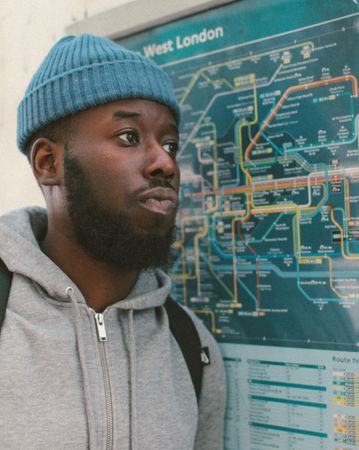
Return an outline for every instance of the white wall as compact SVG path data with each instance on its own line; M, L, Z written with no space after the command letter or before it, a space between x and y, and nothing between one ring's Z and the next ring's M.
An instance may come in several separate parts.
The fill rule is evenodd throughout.
M0 11L0 179L0 213L16 208L32 204L44 205L40 190L35 183L28 161L16 148L16 114L17 106L22 97L31 77L55 41L65 34L65 28L75 22L84 20L111 8L134 1L132 0L1 0Z

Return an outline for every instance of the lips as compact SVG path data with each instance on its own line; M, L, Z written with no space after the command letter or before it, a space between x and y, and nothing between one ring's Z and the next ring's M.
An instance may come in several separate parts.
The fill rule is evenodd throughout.
M171 188L156 187L158 188L149 189L143 192L138 196L138 200L142 206L151 211L155 213L163 214L164 215L172 213L173 211L177 209L178 201L178 197L176 192Z

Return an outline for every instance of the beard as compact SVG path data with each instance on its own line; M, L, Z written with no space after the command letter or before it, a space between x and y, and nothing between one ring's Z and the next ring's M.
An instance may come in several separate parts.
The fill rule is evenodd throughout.
M175 237L175 225L167 232L161 231L158 227L154 227L154 231L147 231L135 225L124 212L112 212L101 207L94 194L89 176L78 161L72 154L69 147L65 147L64 164L64 178L66 190L67 207L73 230L77 241L90 257L124 271L143 270L158 267L166 269L169 265L170 249Z

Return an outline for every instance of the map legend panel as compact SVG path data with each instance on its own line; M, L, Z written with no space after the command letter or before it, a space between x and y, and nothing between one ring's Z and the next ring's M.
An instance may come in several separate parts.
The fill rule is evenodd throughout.
M355 373L351 372L333 372L333 404L338 405L354 407L359 407L359 372Z
M356 353L335 353L328 351L301 349L294 351L290 349L249 345L221 344L221 348L224 358L228 381L228 406L226 418L226 450L262 450L276 448L283 450L332 450L344 448L350 450L358 449L359 443L359 418L355 413L357 408L353 406L353 402L348 400L356 389L354 380L359 372L359 361ZM342 393L348 388L348 393L337 398L337 386Z
M334 424L335 442L339 444L343 444L355 446L359 445L359 416L348 415L334 414Z
M273 430L282 435L287 435L285 439L292 442L297 438L299 446L305 444L305 448L321 448L324 444L327 437L325 426L327 411L325 399L326 388L323 375L326 369L324 366L251 359L247 360L249 376L250 422L249 427L254 428L253 433L263 434Z

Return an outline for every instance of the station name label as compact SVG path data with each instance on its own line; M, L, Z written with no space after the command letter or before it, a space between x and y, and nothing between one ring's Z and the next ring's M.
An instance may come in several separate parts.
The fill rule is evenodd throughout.
M203 44L207 42L222 38L224 35L224 31L222 27L218 27L216 28L204 28L201 32L189 35L181 36L176 36L174 40L173 39L169 39L166 41L158 44L154 43L143 47L143 52L146 57L152 57L161 55L178 50L194 46Z

